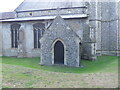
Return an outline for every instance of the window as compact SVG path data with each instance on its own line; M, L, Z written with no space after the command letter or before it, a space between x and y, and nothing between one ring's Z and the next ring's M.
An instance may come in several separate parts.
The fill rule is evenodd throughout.
M11 47L14 48L18 48L18 44L19 34L20 24L17 24L15 23L11 25Z
M45 24L41 23L38 23L33 25L34 33L34 48L40 48L40 42L39 41L42 36L43 36L45 29Z

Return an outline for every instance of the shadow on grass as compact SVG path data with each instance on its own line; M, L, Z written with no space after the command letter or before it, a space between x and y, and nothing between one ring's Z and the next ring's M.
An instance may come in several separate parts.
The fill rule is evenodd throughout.
M118 70L118 57L116 56L98 56L98 59L95 61L93 61L81 60L81 65L84 67L80 68L82 67L77 68L73 67L61 66L43 66L39 65L40 61L40 59L38 58L23 58L7 57L0 57L2 58L2 62L3 64L18 65L24 67L26 67L36 69L49 71L53 72L57 72L72 73L86 73L101 72L117 72Z

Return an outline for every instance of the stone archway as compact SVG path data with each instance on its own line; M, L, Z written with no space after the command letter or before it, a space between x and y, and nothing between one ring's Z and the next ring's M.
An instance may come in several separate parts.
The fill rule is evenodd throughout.
M58 40L54 45L54 64L64 64L64 46L61 41Z

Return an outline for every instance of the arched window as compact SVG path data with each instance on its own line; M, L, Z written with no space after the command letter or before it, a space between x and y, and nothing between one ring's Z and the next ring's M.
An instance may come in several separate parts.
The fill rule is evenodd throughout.
M19 30L21 25L16 23L15 23L11 25L11 47L14 48L18 48L18 44L19 36Z
M45 24L41 23L37 23L33 25L33 30L34 28L33 32L34 30L34 48L40 48L40 42L39 41L42 36L43 36L45 29Z

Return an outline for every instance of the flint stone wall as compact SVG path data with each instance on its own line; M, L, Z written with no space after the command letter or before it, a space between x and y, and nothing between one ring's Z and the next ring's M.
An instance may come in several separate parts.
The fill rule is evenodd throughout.
M53 42L54 44L57 39L62 41L64 46L64 63L65 61L64 65L78 67L80 66L80 58L79 47L80 39L78 37L64 21L59 15L53 22L52 24L44 34L40 41L41 43L41 64L46 65L50 65L54 64L54 55L53 51L54 53L53 49L54 47Z

